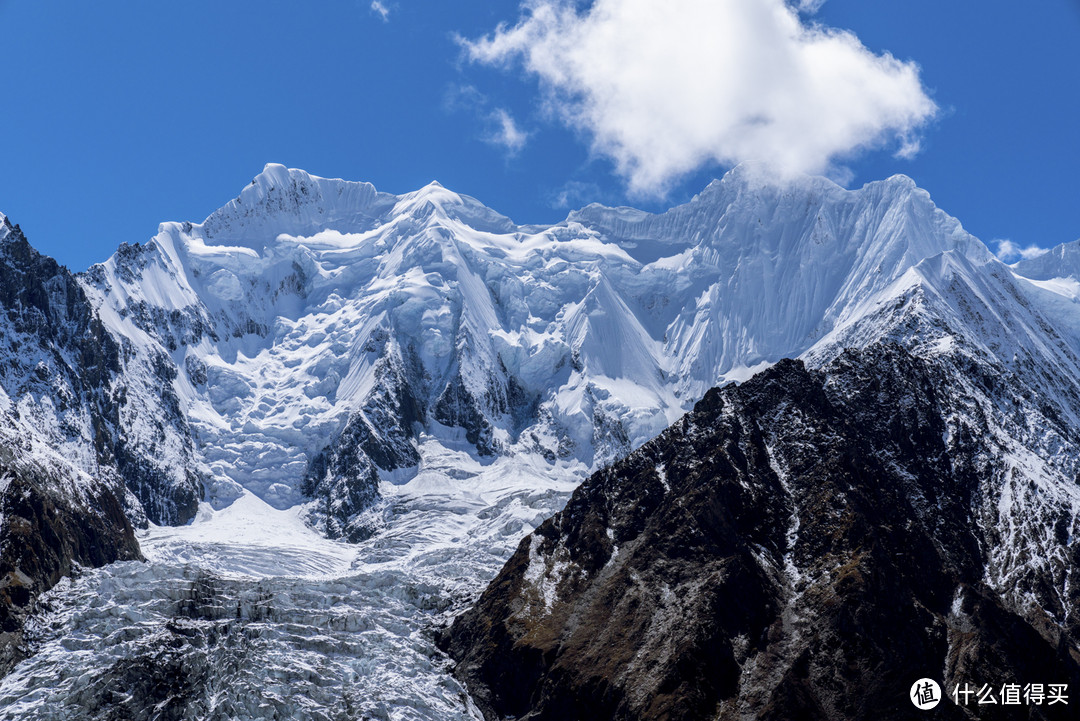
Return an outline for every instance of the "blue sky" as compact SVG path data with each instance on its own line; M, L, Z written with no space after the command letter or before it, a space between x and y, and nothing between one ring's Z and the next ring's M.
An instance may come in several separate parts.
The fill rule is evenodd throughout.
M534 5L565 10L559 25L523 25L520 2L361 0L154 3L1 1L3 110L0 114L0 210L22 226L34 245L77 271L108 257L121 242L145 242L163 220L200 220L236 194L268 162L279 162L320 175L370 181L380 189L401 194L435 179L521 222L553 222L590 200L660 210L690 197L735 160L770 153L800 169L820 167L853 186L903 171L982 239L1046 247L1080 238L1080 1L1044 2L828 0L816 8L803 0L802 26L848 30L865 46L835 56L862 65L867 79L844 103L822 106L830 121L809 125L799 103L821 99L786 73L770 79L760 56L745 67L720 67L742 62L736 42L692 29L728 21L725 15L699 20L705 0L652 3L687 20L684 24L642 20L642 0L602 0L607 26L582 2L575 11L541 0ZM661 59L669 49L683 60L678 71L636 56L659 74L628 82L625 56L606 57L602 41L584 59L558 44L561 33L576 32L587 42L601 28L657 31L651 52ZM738 132L712 134L713 114L747 99L718 85L750 76L770 90L771 103L752 109L755 118L790 115L786 132L744 142ZM855 115L870 117L874 148L844 146ZM632 109L649 108L650 92L660 92L671 112L642 119ZM730 0L750 13L777 0ZM886 80L897 85L874 105L867 97ZM684 118L699 120L672 134L656 131ZM812 57L801 50L778 46L776 57ZM852 74L832 66L822 71L829 81ZM885 72L875 65L886 51L897 59ZM920 148L911 158L896 155L911 140ZM918 64L916 86L900 75ZM564 78L560 63L580 64ZM901 107L884 106L907 93Z

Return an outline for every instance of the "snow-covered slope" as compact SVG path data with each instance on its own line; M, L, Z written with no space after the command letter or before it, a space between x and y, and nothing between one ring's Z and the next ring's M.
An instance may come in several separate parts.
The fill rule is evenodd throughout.
M736 169L686 204L660 215L590 205L554 227L517 226L479 203L435 184L401 197L378 192L369 184L319 178L271 164L235 199L201 224L167 223L147 245L127 246L83 278L108 328L129 341L148 369L167 355L176 374L169 384L199 442L210 502L221 509L247 488L280 509L316 498L312 511L332 536L364 537L376 521L362 512L376 500L379 481L401 483L417 474L422 434L451 447L464 443L480 458L531 452L548 459L553 473L576 477L625 454L663 430L710 387L783 357L798 355L865 311L865 304L923 259L948 250L974 263L987 263L992 256L908 179L900 176L850 192L823 179L807 178L782 188L758 183L752 169Z

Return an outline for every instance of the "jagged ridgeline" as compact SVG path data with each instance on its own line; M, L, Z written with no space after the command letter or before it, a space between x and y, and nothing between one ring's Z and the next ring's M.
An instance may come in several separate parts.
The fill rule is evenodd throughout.
M222 650L216 624L245 591L228 573L258 575L260 604L280 597L289 618L317 628L296 599L317 597L277 578L304 569L355 571L338 595L354 605L334 641L371 656L343 655L316 673L322 652L283 625L256 646L229 645L230 669L258 669L322 689L304 719L382 710L387 688L419 718L464 718L473 713L430 642L437 615L463 609L511 558L478 605L444 639L488 714L630 718L741 716L871 717L870 695L903 692L893 711L908 710L904 675L931 657L928 676L1075 673L1080 319L1076 244L1009 268L902 175L849 191L819 177L769 185L750 167L738 168L685 204L660 214L591 205L550 226L522 226L436 183L402 196L271 164L236 198L201 223L164 223L153 237L76 276L36 252L5 218L0 226L0 598L7 665L29 648L19 635L36 597L72 569L140 557L133 530L152 523L142 549L155 565L115 564L55 593L55 637L0 684L0 698L49 698L18 706L43 718L92 703L131 715L149 711L108 684L143 673L130 654L156 654L162 637L175 642L161 674ZM219 686L200 670L183 690L208 714L258 708L267 680L238 675ZM280 548L235 545L223 518L272 518L292 529ZM64 664L70 641L117 673L95 680ZM215 587L214 613L190 616L176 603ZM365 603L381 619L367 646L351 635ZM190 543L166 527L194 521L219 535ZM246 610L226 637L240 640L269 617ZM68 613L97 589L104 600L91 614ZM283 685L276 713L302 713ZM124 610L146 615L119 636ZM594 472L562 515L543 523Z

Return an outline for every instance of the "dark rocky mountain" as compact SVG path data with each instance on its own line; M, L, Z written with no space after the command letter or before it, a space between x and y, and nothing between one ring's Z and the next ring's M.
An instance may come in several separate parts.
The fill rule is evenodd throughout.
M915 680L930 676L950 692L956 684L1065 683L1080 689L1080 592L1066 580L1080 561L1076 518L1064 507L1043 526L1062 555L1052 567L1021 561L1004 589L987 571L996 549L1009 544L1009 485L987 469L1002 458L987 417L970 412L984 401L1011 401L1008 388L973 365L965 377L977 390L973 395L948 363L920 359L887 342L862 351L847 350L821 370L809 370L799 361L784 361L739 386L711 390L692 412L643 448L584 482L564 509L529 536L476 603L440 639L458 663L455 671L489 719L717 719L1074 718L1070 705L962 709L947 699L931 715L915 708L907 696Z
M35 251L18 226L0 215L0 475L0 676L24 652L23 623L39 595L78 566L97 567L119 560L141 558L132 524L187 522L194 514L203 491L191 464L171 465L165 457L184 459L184 455L170 452L170 436L191 439L180 411L168 387L171 362L161 357L148 374L132 372L132 348L105 328L78 278L54 260ZM137 386L156 386L152 394Z
M53 260L34 251L19 228L0 215L0 385L4 390L0 409L0 676L24 654L23 624L39 596L79 565L97 567L114 561L141 557L129 518L144 519L138 501L125 490L124 480L138 490L154 485L118 425L123 390L112 384L121 369L121 348L100 323L73 275Z
M33 249L18 227L0 215L0 359L0 385L4 393L3 411L9 416L10 440L17 456L33 456L36 462L57 463L131 490L118 492L131 518L141 526L148 520L162 524L184 523L193 517L203 492L201 482L190 461L192 444L187 424L170 384L177 373L171 359L160 354L138 368L131 341L109 332L85 292L85 287L71 271ZM41 448L31 448L33 439L41 442Z

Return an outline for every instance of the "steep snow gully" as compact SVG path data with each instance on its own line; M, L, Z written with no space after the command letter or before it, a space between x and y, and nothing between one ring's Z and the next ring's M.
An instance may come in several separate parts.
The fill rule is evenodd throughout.
M476 705L434 638L476 600L509 559L531 552L534 531L561 509L586 478L644 445L682 417L713 387L742 382L785 358L801 358L810 369L834 365L847 349L901 346L958 394L942 421L948 446L976 427L992 439L968 460L987 479L958 518L987 543L976 578L1025 619L1038 609L1075 655L1075 646L1080 378L1080 274L1075 243L1014 266L1005 266L903 175L848 191L822 178L801 178L779 186L761 181L752 168L738 167L687 203L659 215L591 204L552 226L523 226L435 183L403 196L270 164L237 197L201 223L165 223L147 243L121 246L111 259L76 276L33 251L17 228L0 215L0 601L5 609L0 630L0 719L111 718L481 719L492 703ZM545 613L560 606L559 559L537 556L528 565ZM95 536L68 542L40 521L53 506L93 526ZM785 507L779 536L797 547L813 524ZM788 554L773 572L802 572Z

